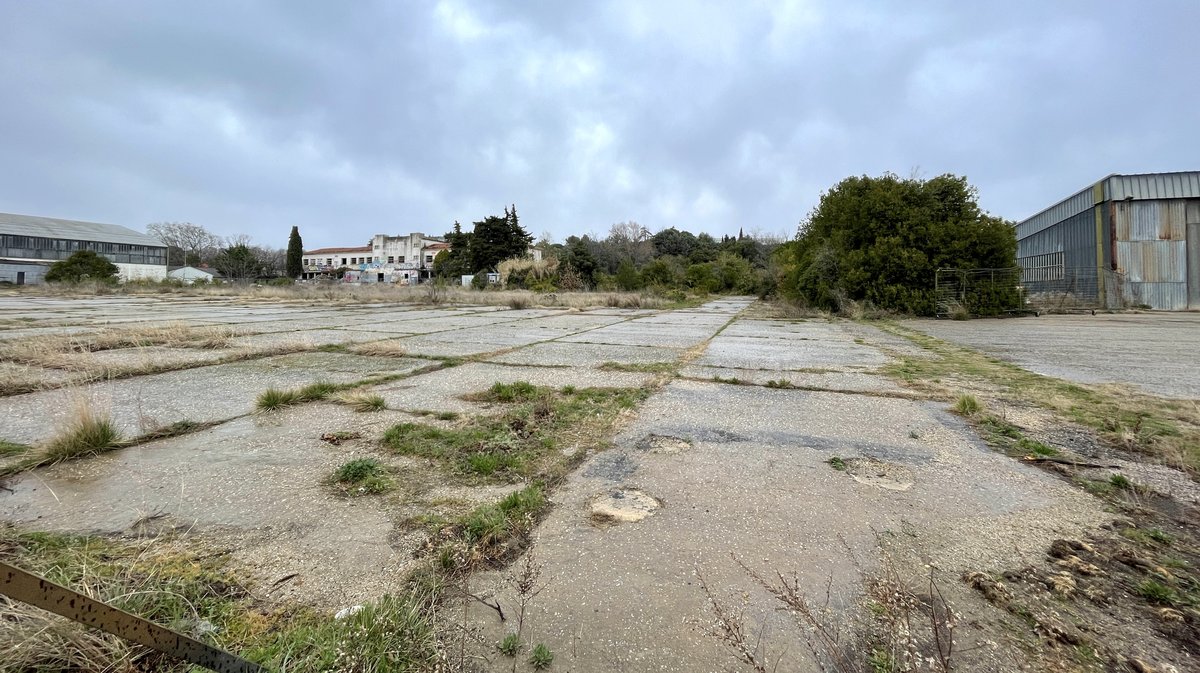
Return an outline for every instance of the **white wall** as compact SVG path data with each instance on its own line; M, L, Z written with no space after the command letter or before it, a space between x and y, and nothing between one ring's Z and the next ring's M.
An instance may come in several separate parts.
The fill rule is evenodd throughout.
M131 264L117 263L119 277L121 282L126 282L136 280L142 280L161 281L167 278L167 267L163 265Z

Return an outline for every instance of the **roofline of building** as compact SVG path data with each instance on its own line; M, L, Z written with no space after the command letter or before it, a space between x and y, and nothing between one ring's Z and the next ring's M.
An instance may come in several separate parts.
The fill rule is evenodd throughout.
M1124 174L1112 173L1084 188L1017 222L1015 227L1019 239L1027 237L1087 210L1100 203L1115 200L1139 200L1200 198L1200 171L1178 171L1174 172Z
M370 246L364 246L360 247L324 248L302 252L305 255L309 255L333 253L352 252L370 252L373 248Z

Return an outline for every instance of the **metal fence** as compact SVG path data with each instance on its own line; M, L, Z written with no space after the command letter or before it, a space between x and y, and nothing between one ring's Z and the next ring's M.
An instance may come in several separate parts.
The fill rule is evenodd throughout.
M1127 283L1125 275L1112 270L1100 270L1094 267L1070 268L1061 266L1026 270L1022 283L1027 307L1041 311L1064 311L1126 308L1129 304Z
M993 315L1020 311L1025 308L1020 267L991 269L938 269L935 276L935 292L938 317L954 317L972 315Z
M1089 311L1126 308L1132 304L1125 275L1111 270L1099 270L1093 267L1071 268L1052 263L1002 269L939 269L936 274L935 287L938 316L945 317L1023 312L1050 312Z

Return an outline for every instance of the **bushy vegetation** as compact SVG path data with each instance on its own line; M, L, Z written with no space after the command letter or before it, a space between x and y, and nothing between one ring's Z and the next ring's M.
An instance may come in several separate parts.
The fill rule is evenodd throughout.
M1017 240L1011 223L984 213L978 206L976 190L961 176L943 175L927 180L905 179L889 174L879 177L850 177L828 190L803 225L796 240L781 247L776 256L783 271L779 289L784 296L826 310L844 310L848 302L868 302L877 308L927 316L935 313L935 274L938 269L1014 268ZM994 313L1016 303L1015 287L1009 290L981 292L967 298L967 310L974 314Z
M66 259L56 262L50 266L45 276L46 282L55 282L78 283L86 280L115 283L117 279L119 270L117 266L104 257L91 250L81 250L74 253Z

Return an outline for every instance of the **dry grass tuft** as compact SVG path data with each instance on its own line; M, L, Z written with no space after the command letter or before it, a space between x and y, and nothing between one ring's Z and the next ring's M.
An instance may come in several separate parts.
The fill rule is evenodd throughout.
M381 395L359 391L349 391L341 394L335 397L335 401L351 407L354 411L362 413L382 411L387 409L386 402Z
M97 454L120 447L124 440L121 433L109 415L98 412L86 401L81 398L74 402L68 422L45 446L43 452L45 461L55 462Z
M404 342L397 339L389 339L385 340L358 344L349 347L348 350L352 353L360 355L376 357L405 357L408 353L407 347Z

